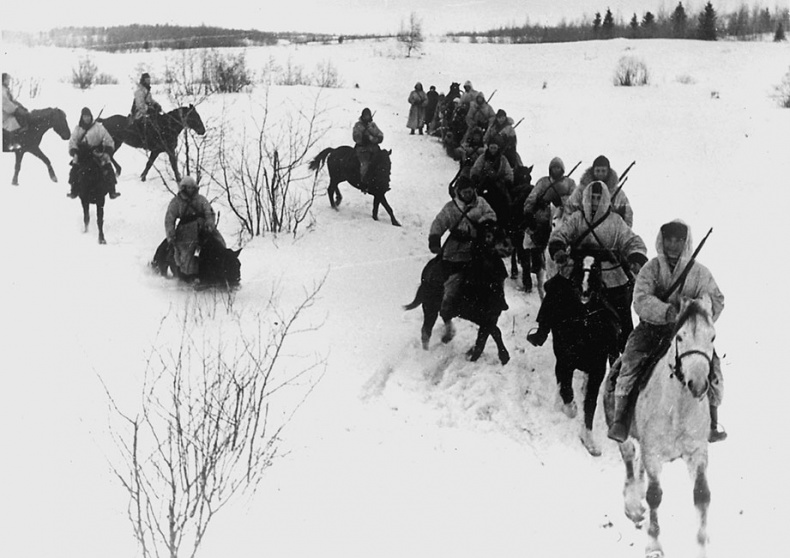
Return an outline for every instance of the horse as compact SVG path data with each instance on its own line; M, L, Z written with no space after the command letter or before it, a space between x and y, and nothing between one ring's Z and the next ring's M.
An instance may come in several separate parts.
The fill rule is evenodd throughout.
M15 141L20 144L20 148L15 150L15 167L11 185L18 186L18 178L24 153L28 152L37 157L46 165L50 178L53 182L57 182L57 177L49 158L41 151L40 144L43 136L49 129L53 129L63 140L70 140L70 131L64 111L58 108L46 108L30 111L27 118L27 126L17 131L14 137Z
M233 250L225 247L214 235L201 231L200 236L200 249L198 259L198 278L200 287L219 286L227 288L235 288L240 284L241 276L239 255L242 249ZM165 238L157 248L153 258L149 265L158 273L164 277L168 277L168 270L174 277L183 278L176 264L172 247Z
M374 196L372 216L374 220L378 220L379 205L383 206L390 216L392 225L401 226L386 198L386 192L390 190L391 150L378 150L373 153L368 174L366 188L362 187L360 183L360 163L354 148L349 146L342 146L335 148L327 148L320 152L309 164L308 169L315 171L316 176L325 163L329 171L330 181L327 191L331 207L336 210L343 199L338 187L339 183L345 181L364 192Z
M501 259L512 251L509 238L501 228L495 226L488 232L483 231L476 244L473 259L466 274L455 315L478 325L478 333L475 344L466 354L471 362L477 361L482 354L489 335L493 338L497 346L500 362L504 365L510 360L510 356L504 344L501 331L497 324L501 312L507 308L503 294L492 289L492 285L501 284L505 277L498 277L496 273L497 262L502 265ZM420 285L412 302L404 306L404 310L411 310L421 305L423 309L423 324L421 330L421 340L423 349L428 350L431 333L440 311L443 295L443 287L446 276L443 266L442 257L439 253L426 264L422 272ZM442 338L443 343L450 340Z
M578 369L587 374L584 404L584 423L580 433L582 443L591 455L598 457L601 453L592 436L593 421L600 387L605 377L608 355L617 344L619 333L619 322L616 311L604 300L601 276L602 256L591 252L578 252L572 255L573 265L569 278L560 272L545 283L546 295L539 310L538 321L542 326L546 325L552 332L553 351L556 357L555 375L563 405L563 412L570 418L575 418L577 410L572 385L574 371Z
M666 348L648 376L636 390L637 396L630 429L630 438L618 445L627 471L624 489L625 515L639 527L643 524L645 508L641 500L645 499L650 509L646 557L653 558L664 556L659 539L658 508L662 499L662 490L659 479L663 463L683 458L694 481L693 498L699 519L697 538L700 556L706 556L707 532L707 514L710 501L710 491L707 478L708 450L710 422L708 397L709 377L712 369L715 332L712 316L712 303L708 296L683 302L672 334L662 348ZM605 390L604 401L607 423L611 426L614 410L614 390ZM636 446L634 440L639 442L639 476L635 477ZM645 472L648 479L646 492L644 486Z
M96 207L96 216L98 232L98 244L107 244L103 230L105 197L108 192L108 180L115 180L111 170L102 164L100 158L95 155L89 145L81 142L78 147L77 162L72 171L72 179L76 187L83 211L83 232L87 232L90 220L89 206L93 203Z
M120 175L122 168L113 157L116 151L125 143L135 148L145 149L150 152L149 157L141 176L141 181L145 181L148 173L158 156L165 152L168 156L177 182L181 177L176 156L176 151L179 134L186 128L194 131L201 136L205 134L205 126L196 108L191 104L187 106L182 106L164 114L153 115L150 122L143 127L144 132L142 137L136 125L129 123L129 117L122 115L115 115L100 120L112 138L115 144L115 148L111 157L116 173Z

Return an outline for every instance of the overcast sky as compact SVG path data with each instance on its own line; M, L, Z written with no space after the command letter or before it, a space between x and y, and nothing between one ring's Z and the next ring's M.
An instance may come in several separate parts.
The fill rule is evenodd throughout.
M395 33L414 11L422 22L424 33L435 34L458 30L484 30L503 25L530 23L556 23L563 19L573 22L610 8L616 16L628 21L633 13L672 11L678 0L487 0L312 0L137 0L121 1L99 0L30 0L16 3L13 12L6 6L3 10L1 29L28 30L43 30L55 27L87 25L107 26L136 23L153 24L209 25L229 28L256 29L266 31L299 31L341 33ZM714 7L720 12L730 12L743 3L767 7L773 11L777 7L788 7L790 0L712 0ZM683 1L688 13L698 13L704 7L706 0Z

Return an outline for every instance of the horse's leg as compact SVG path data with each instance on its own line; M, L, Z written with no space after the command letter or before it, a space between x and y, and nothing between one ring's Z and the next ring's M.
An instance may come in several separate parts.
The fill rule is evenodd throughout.
M104 198L102 198L100 202L96 204L97 226L99 234L98 240L99 244L106 244L103 228L104 216Z
M14 174L12 180L12 185L17 186L18 184L18 177L21 167L22 158L24 154L24 150L20 149L20 150L15 151L15 167Z
M150 169L153 165L156 159L163 151L151 151L147 162L145 166L144 170L141 175L141 181L146 181L146 176Z
M385 209L390 216L392 225L397 226L402 226L395 217L393 211L386 198L386 194L383 194L374 198L374 218L377 218L377 209L376 200L379 200L381 204Z
M625 465L626 472L626 476L623 493L624 497L624 513L637 527L641 527L644 520L645 508L642 502L644 496L643 483L643 469L640 463L640 469L638 479L634 470L636 454L635 445L632 439L629 439L618 446Z
M545 290L544 286L546 273L545 268L540 268L536 273L536 278L537 288L539 296L540 301L542 302L545 296Z
M41 151L40 146L36 146L28 150L31 154L37 157L46 165L50 179L54 182L58 182L54 169L49 158Z
M593 436L593 424L600 387L605 375L606 362L605 355L602 361L591 368L595 371L588 374L586 383L584 405L584 424L581 431L581 441L590 454L597 457L601 455L601 451Z
M87 232L90 220L89 208L89 204L87 200L81 198L81 203L83 211L83 225L84 223L83 233Z
M498 356L502 365L504 365L508 363L510 359L510 355L505 346L500 328L495 324L491 330L491 335L495 342L497 346Z
M688 465L694 477L694 503L699 515L699 526L697 536L697 540L699 547L699 558L703 558L707 555L706 546L708 541L707 530L707 517L711 494L708 484L706 472L707 466L707 455L703 455L701 459L695 459Z
M330 182L327 188L327 193L330 204L331 207L336 210L338 209L338 202L335 201L336 194L339 195L339 191L337 187L337 183L330 177Z
M175 176L176 182L180 182L181 178L180 173L178 167L178 162L175 153L175 149L171 150L168 150L167 153Z
M377 221L378 221L378 214L379 208L381 201L379 197L380 196L374 196L372 214L372 218Z
M564 411L567 415L576 414L570 411L574 398L572 383L575 367L569 363L567 358L558 357L555 366L555 376L559 391L559 394L566 409Z
M421 330L421 341L423 349L427 350L429 347L429 343L433 327L438 317L440 308L439 304L432 303L426 300L423 304L423 324Z
M120 147L120 145L118 145L113 152L110 157L110 160L115 169L117 176L121 176L122 168L117 162L114 158L114 155Z
M473 362L477 361L481 356L486 344L488 338L491 333L490 325L485 324L483 325L479 325L478 332L475 344L467 353L469 360Z
M646 547L646 558L660 558L663 554L663 550L658 538L660 533L660 529L658 519L658 508L661 504L663 492L660 483L659 478L662 466L658 459L647 457L648 452L645 452L643 446L642 457L645 462L645 467L648 479L648 484L646 496L646 500L650 510L648 532L649 541Z

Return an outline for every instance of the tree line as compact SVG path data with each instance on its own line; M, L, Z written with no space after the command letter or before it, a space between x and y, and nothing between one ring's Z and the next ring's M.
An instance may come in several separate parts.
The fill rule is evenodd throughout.
M645 38L665 38L711 40L728 37L740 40L753 40L772 33L775 40L785 40L785 33L790 23L790 8L771 10L757 6L750 8L744 5L734 12L720 15L709 0L700 13L689 13L681 1L671 12L663 10L656 12L647 11L641 14L633 13L628 21L616 17L608 7L604 13L596 12L592 20L586 19L573 23L563 22L554 26L525 24L521 26L506 26L482 32L463 32L447 33L452 37L470 36L473 41L478 41L482 38L518 43L562 42L624 38L638 39Z

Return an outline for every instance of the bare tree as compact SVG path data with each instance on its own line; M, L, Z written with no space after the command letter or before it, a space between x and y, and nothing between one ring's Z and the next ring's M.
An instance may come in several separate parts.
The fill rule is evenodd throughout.
M120 454L112 469L129 497L128 516L144 558L195 557L212 519L238 493L253 493L277 455L283 431L322 376L326 365L322 359L283 353L287 340L297 333L296 322L314 301L323 284L323 279L294 310L284 315L275 308L275 297L271 296L267 310L248 321L228 303L223 310L215 301L213 308L188 307L182 314L165 316L159 335L165 337L165 348L153 347L147 362L138 413L124 412L106 388L113 412L112 434ZM227 319L212 320L205 317L225 312L238 330L229 334L223 327ZM177 340L168 349L166 343L171 335Z
M240 131L230 123L223 127L211 160L213 166L204 165L201 170L221 188L231 212L235 215L243 230L250 236L259 236L266 232L288 232L296 234L301 224L308 218L316 193L316 176L304 170L307 155L326 132L326 126L323 122L323 111L320 107L320 92L314 99L311 107L306 110L299 108L275 112L270 111L269 92L267 88L263 104L250 120L256 125L254 132L248 136L248 129L244 125Z
M397 36L398 41L402 43L406 49L406 56L409 57L413 51L417 52L421 50L424 38L422 32L422 23L415 12L411 12L409 19L408 28L402 22L401 29Z

